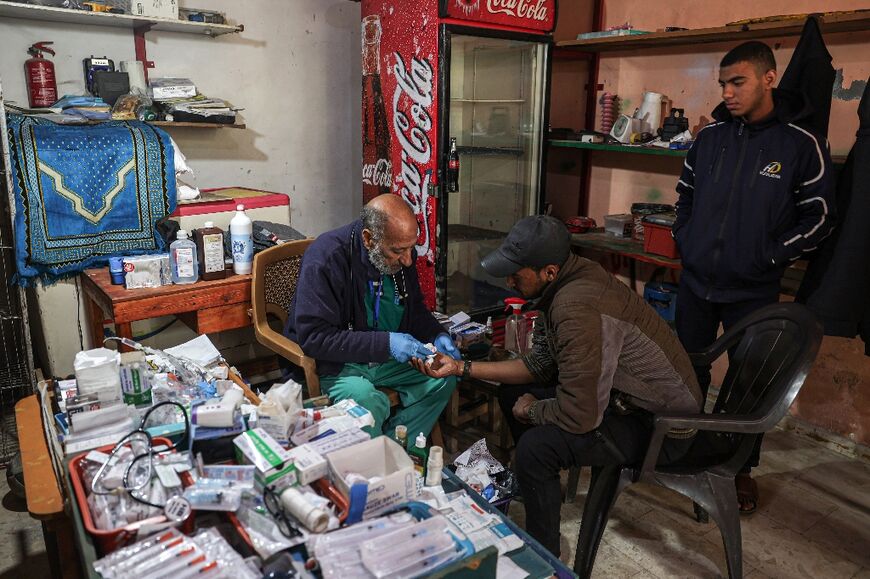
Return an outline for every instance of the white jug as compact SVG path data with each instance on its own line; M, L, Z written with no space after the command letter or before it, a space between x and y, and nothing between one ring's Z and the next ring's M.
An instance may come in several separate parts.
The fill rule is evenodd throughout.
M661 127L663 95L655 92L645 92L643 96L643 101L640 108L639 118L643 119L647 124L650 133L655 134L656 130Z

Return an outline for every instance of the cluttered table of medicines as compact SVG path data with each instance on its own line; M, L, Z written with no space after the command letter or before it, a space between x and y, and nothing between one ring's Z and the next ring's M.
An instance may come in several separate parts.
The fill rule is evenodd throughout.
M167 352L149 348L122 356L102 348L79 353L75 361L76 380L40 387L47 453L61 456L59 472L83 575L93 577L252 577L292 569L294 578L451 576L534 577L569 576L573 574L505 516L513 491L512 475L487 451L485 439L478 442L454 460L455 475L448 469L427 462L426 473L397 440L383 436L371 438L364 429L375 423L370 413L353 401L303 400L302 386L290 380L257 397L219 366L197 366L181 360L178 348L189 355L202 350L204 335ZM102 412L119 412L118 403L125 407L123 421L99 422ZM138 373L133 383L149 383L150 390L129 389L130 372ZM167 373L166 364L174 365L184 380ZM154 375L142 365L142 354L154 368Z
M80 277L87 300L92 342L97 345L103 342L103 321L105 315L115 323L117 336L132 338L131 322L169 315L175 315L197 333L208 334L248 326L251 322L248 312L251 306L251 274L237 275L228 270L227 278L181 285L167 285L151 288L126 289L124 285L112 285L108 268L86 269Z

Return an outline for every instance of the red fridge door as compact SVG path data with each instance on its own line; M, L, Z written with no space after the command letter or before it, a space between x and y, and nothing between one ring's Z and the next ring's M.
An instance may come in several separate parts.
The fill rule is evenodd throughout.
M363 195L365 201L379 194L391 192L402 196L414 210L420 228L417 244L419 279L429 308L435 307L435 263L436 201L433 189L437 179L438 73L438 0L362 0L363 109Z

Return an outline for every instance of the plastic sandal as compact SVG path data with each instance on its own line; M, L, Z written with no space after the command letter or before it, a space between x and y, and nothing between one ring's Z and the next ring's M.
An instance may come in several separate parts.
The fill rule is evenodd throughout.
M753 513L757 510L757 506L759 498L758 487L756 481L752 479L750 475L746 473L740 473L735 478L735 483L740 515L748 515Z

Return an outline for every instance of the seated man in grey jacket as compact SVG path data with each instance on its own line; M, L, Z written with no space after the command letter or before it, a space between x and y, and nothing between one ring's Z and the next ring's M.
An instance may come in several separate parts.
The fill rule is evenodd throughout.
M562 222L547 216L530 216L516 223L499 249L484 257L482 265L489 274L507 277L507 284L528 299L537 299L536 309L542 311L530 352L518 359L499 362L471 362L441 356L430 366L415 362L418 369L434 377L466 376L501 382L500 403L517 444L515 468L526 508L526 526L529 533L556 555L560 554L559 533L561 498L559 471L574 466L630 463L642 459L652 430L652 414L660 411L698 412L702 406L701 393L689 359L675 335L661 317L634 292L595 263L570 253L570 235ZM671 432L660 457L661 462L676 460L687 450L693 432Z

